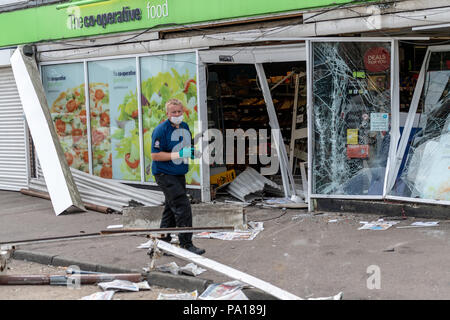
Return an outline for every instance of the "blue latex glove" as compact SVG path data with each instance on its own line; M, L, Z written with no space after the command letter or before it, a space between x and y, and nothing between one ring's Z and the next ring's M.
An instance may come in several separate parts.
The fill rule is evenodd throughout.
M180 158L188 158L195 159L194 151L194 147L187 147L180 150L179 153Z

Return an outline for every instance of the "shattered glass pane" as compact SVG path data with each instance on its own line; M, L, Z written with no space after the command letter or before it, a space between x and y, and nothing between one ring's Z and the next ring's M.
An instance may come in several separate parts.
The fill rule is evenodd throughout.
M426 72L424 85L419 106L420 114L419 129L413 137L409 148L406 154L406 163L403 171L399 173L396 183L390 193L391 195L424 199L445 200L450 200L450 73L450 52L433 52L430 57L428 68Z
M390 42L314 42L313 47L313 140L313 193L335 195L383 195L386 166L390 143L391 104L390 85Z

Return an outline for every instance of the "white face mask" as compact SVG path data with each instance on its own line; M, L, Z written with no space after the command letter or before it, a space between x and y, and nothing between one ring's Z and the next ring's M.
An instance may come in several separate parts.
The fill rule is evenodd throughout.
M183 121L183 115L182 115L178 117L171 117L170 120L173 124L178 125Z

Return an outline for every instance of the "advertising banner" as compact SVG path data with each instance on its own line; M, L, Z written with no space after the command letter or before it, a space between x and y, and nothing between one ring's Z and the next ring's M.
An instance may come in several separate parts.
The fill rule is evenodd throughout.
M192 136L194 136L198 119L197 98L197 76L196 53L184 53L182 54L175 54L145 57L141 58L141 83L144 137L145 171L146 177L145 181L154 181L151 171L151 136L154 128L160 123L167 119L165 108L165 104L169 99L174 98L178 99L184 104L184 121L188 124ZM200 168L199 164L190 163L189 167L189 171L186 175L186 183L193 185L200 185Z
M68 3L42 6L9 12L0 14L0 29L9 31L0 37L0 47L35 42L103 34L172 26L183 26L188 24L265 15L318 7L336 6L355 1L350 0L285 0L281 1L263 0L230 0L226 1L194 0L131 0L125 1L115 0L99 1L88 4L76 5L77 1L72 1L75 5L64 7Z
M136 59L123 59L88 62L89 80L92 141L93 161L93 174L105 178L112 178L122 180L129 180L140 181L140 151L137 96L136 67Z
M47 100L55 127L68 164L71 167L85 172L89 172L88 148L86 118L84 71L82 63L73 63L71 64L42 66L42 80Z

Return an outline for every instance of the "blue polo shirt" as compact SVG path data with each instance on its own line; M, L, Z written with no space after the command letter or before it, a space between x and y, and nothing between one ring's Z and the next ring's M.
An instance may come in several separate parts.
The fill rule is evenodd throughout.
M153 130L151 151L152 153L165 152L177 152L182 149L182 148L191 144L191 135L187 123L183 122L180 124L179 129L173 127L169 120L166 120L161 123ZM152 161L152 173L153 175L162 173L172 175L185 175L188 171L188 163L182 159L180 159L173 161Z

